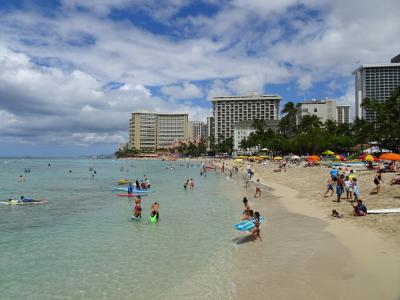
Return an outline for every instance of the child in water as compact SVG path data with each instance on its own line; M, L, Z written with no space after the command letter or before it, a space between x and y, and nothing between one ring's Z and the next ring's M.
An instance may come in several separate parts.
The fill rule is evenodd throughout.
M254 229L252 231L252 235L255 241L257 238L261 239L260 232L260 216L259 212L255 212L254 215L255 216L253 221L255 225Z
M141 218L141 214L142 208L140 204L141 204L141 199L138 197L135 201L134 213L134 217L139 218Z

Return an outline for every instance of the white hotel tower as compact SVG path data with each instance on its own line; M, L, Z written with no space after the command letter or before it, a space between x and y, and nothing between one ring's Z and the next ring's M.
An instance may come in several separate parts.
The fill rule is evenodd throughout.
M220 138L225 139L234 136L234 124L242 121L258 119L269 120L279 120L279 104L281 100L281 96L277 95L261 95L254 93L253 94L242 96L215 96L212 100L213 105L214 127L214 133L215 141L218 142Z

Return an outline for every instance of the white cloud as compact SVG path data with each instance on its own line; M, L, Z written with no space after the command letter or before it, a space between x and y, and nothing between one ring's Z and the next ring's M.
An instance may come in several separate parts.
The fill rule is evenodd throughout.
M203 97L203 93L201 89L196 85L192 83L186 82L181 85L175 85L165 86L161 88L161 92L166 95L174 99L186 99L199 98Z
M119 137L126 138L130 112L137 110L150 110L162 112L189 112L192 119L205 119L211 109L200 107L200 100L180 102L175 100L201 99L205 94L209 96L263 90L267 84L297 83L297 90L303 92L320 83L328 81L337 83L328 85L329 92L346 91L337 100L354 104L354 91L348 84L354 80L350 72L357 66L355 62L370 63L388 62L400 50L400 24L398 20L399 2L395 0L383 0L378 5L372 1L260 0L206 1L220 7L215 15L196 14L186 17L177 16L177 12L192 2L185 0L158 1L130 0L114 0L94 1L62 0L62 7L51 17L28 11L2 11L0 15L0 137L39 141L52 140L82 143L100 143L120 141ZM106 17L114 9L142 11L146 16L164 24L173 33L173 37L161 34L154 34L125 20L112 20ZM114 89L103 89L110 82L122 82L122 87ZM151 93L152 87L159 88L166 97L156 97ZM208 81L204 84L193 84L200 81Z
M298 80L298 87L301 92L304 92L308 90L312 85L312 78L310 74L306 74L304 75L299 77Z

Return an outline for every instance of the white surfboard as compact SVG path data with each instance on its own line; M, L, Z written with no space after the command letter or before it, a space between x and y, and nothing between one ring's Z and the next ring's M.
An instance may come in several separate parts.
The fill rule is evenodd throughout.
M395 213L400 213L400 208L386 208L388 209L384 209L368 210L367 213L370 214L378 214Z

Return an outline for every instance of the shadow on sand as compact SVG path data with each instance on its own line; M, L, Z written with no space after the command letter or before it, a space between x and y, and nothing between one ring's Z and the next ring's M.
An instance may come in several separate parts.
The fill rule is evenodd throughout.
M232 243L233 242L239 245L239 244L243 244L254 241L254 238L250 235L248 235L244 237L239 237L232 239Z

